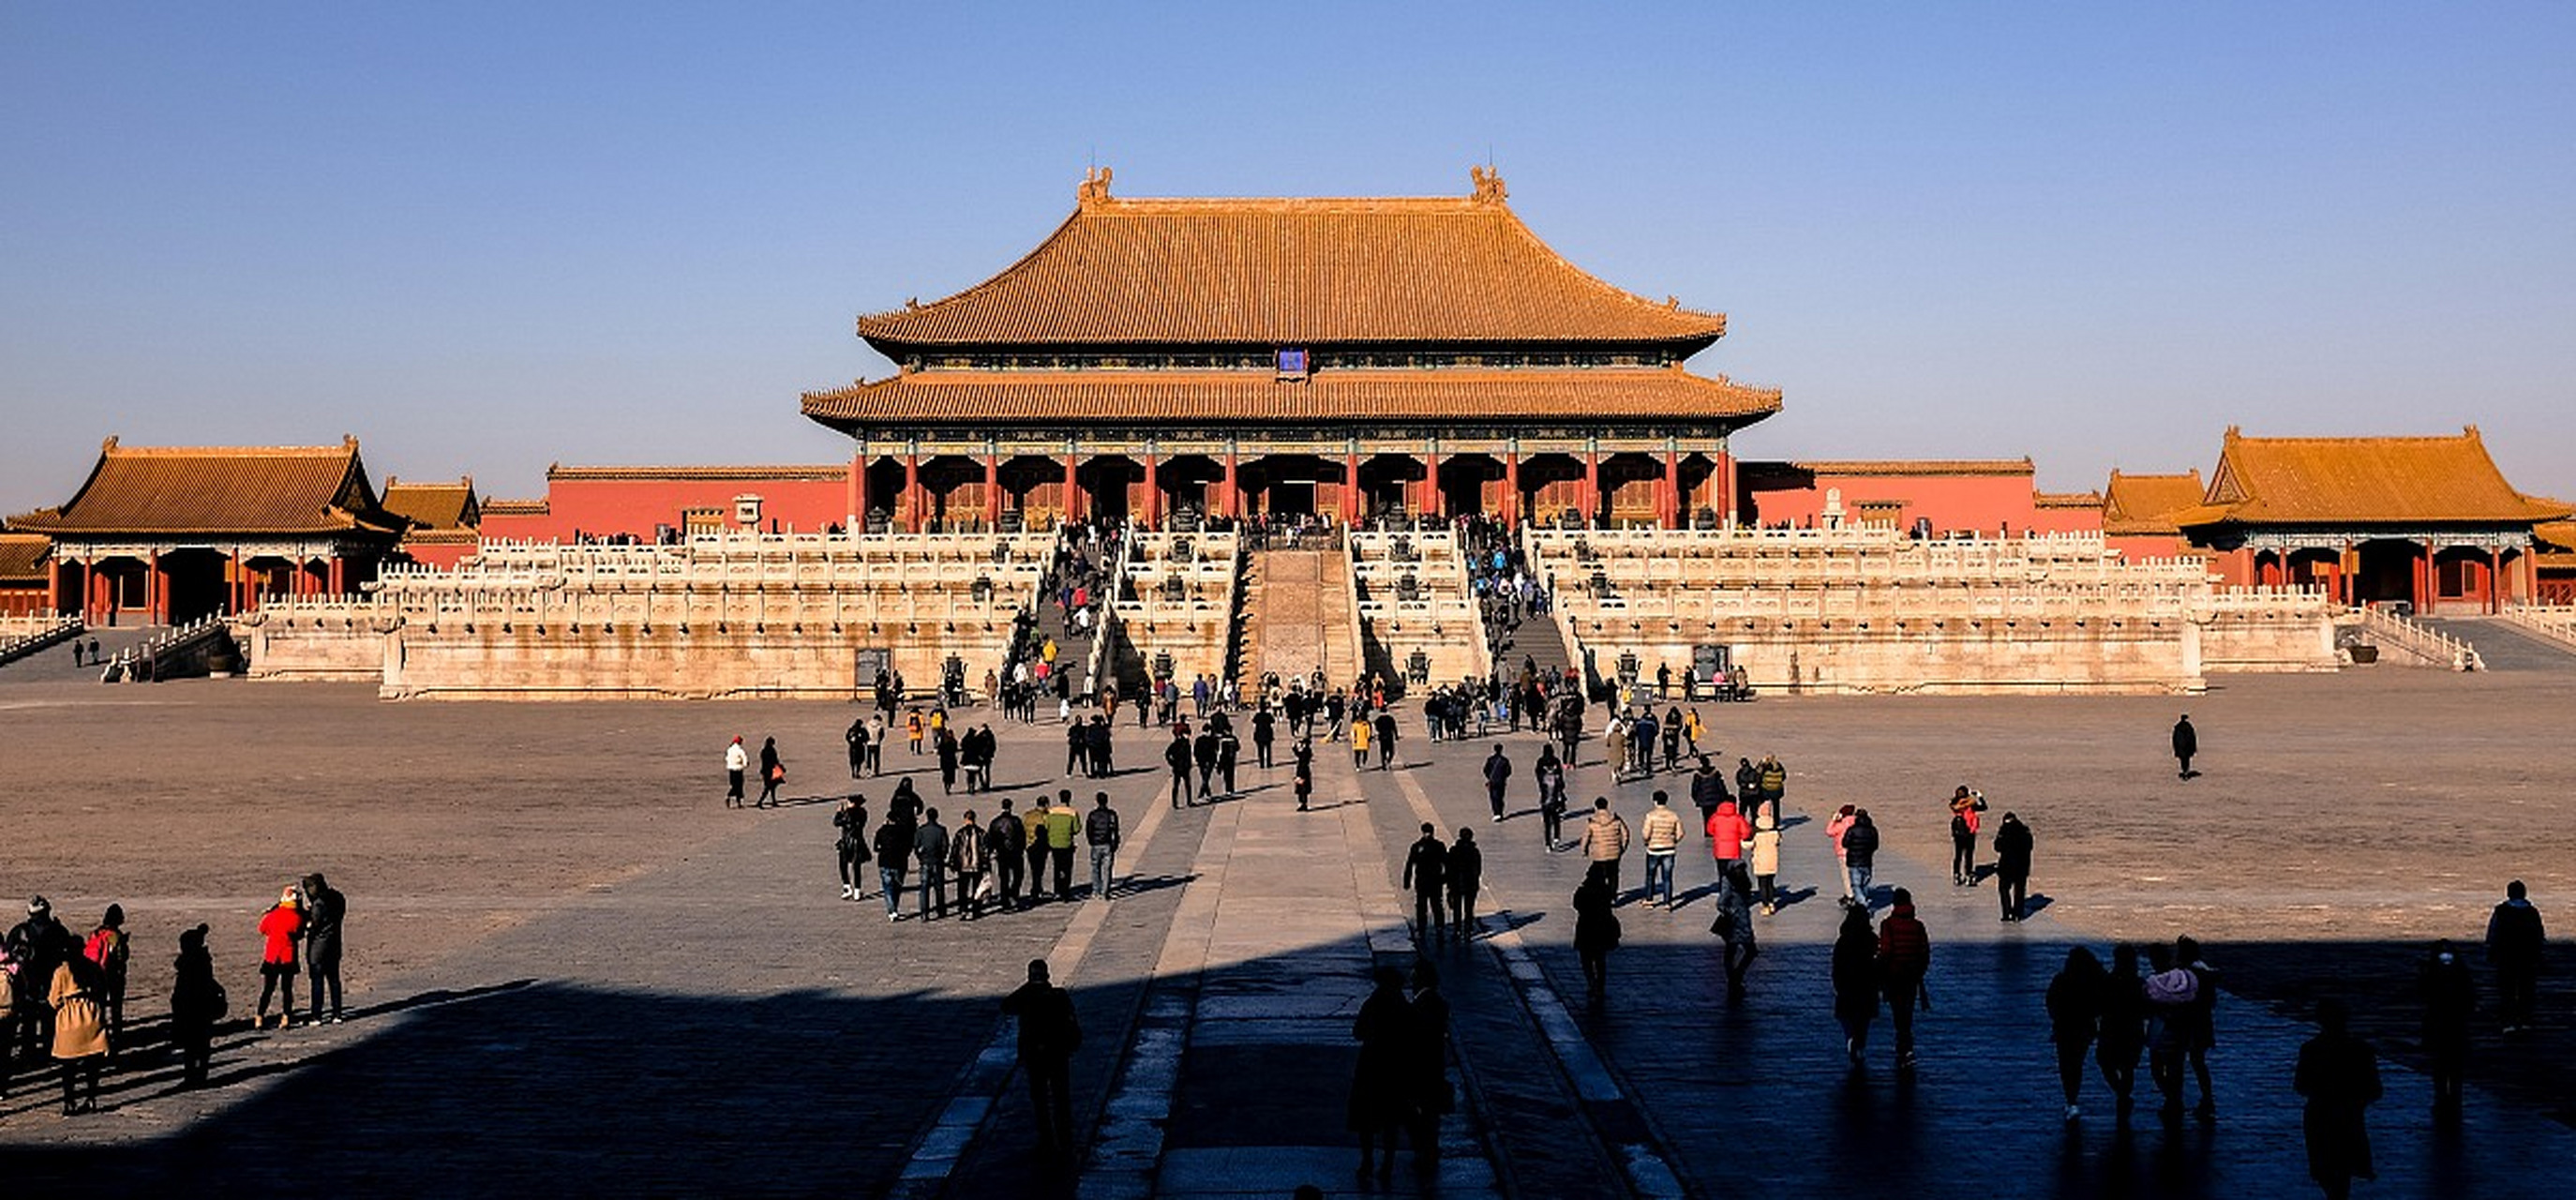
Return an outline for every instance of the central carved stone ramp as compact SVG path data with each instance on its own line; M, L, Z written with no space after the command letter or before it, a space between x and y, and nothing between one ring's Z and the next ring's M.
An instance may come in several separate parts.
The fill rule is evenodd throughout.
M1345 552L1336 550L1269 550L1254 555L1254 578L1248 587L1239 661L1254 682L1264 673L1276 672L1284 679L1305 677L1321 665L1329 682L1340 687L1356 676L1358 668L1350 602L1351 572Z

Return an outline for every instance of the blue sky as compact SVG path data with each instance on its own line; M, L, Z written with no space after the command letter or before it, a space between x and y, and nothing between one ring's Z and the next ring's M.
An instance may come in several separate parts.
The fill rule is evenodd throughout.
M1034 246L1068 211L1087 162L1113 165L1121 195L1464 194L1470 163L1495 161L1523 218L1575 262L1625 288L1731 314L1731 334L1693 368L1786 389L1786 411L1738 439L1748 457L2034 456L2043 487L2094 488L2107 471L2207 468L2230 422L2256 434L2449 432L2471 422L2526 491L2576 493L2576 5L1624 6L1514 5L11 5L0 9L0 511L64 500L111 432L135 444L318 443L357 433L378 476L475 476L489 495L539 495L546 463L831 462L845 444L796 414L797 393L887 370L851 333L852 316L967 287Z

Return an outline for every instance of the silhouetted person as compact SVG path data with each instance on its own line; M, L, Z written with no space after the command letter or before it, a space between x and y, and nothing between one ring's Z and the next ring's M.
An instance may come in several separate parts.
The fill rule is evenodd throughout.
M1597 1006L1606 994L1607 956L1618 944L1621 934L1620 924L1614 912L1615 886L1597 875L1589 878L1574 892L1572 903L1576 916L1573 940L1587 985L1588 998Z
M2033 836L2028 826L2020 821L2014 812L2006 811L1994 837L1994 847L1997 857L1995 872L2002 922L2022 921L2027 900L2027 886L2034 846Z
M2320 1003L2316 1014L2321 1031L2301 1047L2294 1075L2294 1090L2307 1099L2303 1120L2309 1172L2330 1200L2346 1200L2354 1178L2375 1179L2365 1119L2366 1108L2382 1095L2374 1053L2367 1043L2347 1033L2348 1013L2341 1001L2328 999Z
M1930 956L1928 932L1917 917L1909 888L1894 890L1890 915L1881 923L1879 946L1880 969L1896 1034L1897 1066L1910 1069L1915 1063L1913 1036L1913 1011L1917 1002L1927 1012L1930 1006L1926 981Z
M2195 776L2190 763L2197 751L2196 731L2185 713L2180 717L2172 731L2172 750L2179 763L2178 778L2187 779Z
M1870 1028L1878 1012L1880 983L1877 961L1877 941L1866 907L1856 906L1846 908L1839 933L1831 952L1830 966L1835 1016L1846 1036L1846 1055L1855 1068L1863 1062Z
M2525 884L2518 879L2508 884L2507 899L2493 910L2486 936L2486 955L2496 972L2500 1014L2504 1033L2522 1033L2530 1023L2545 944L2545 931L2540 912L2528 900Z
M1481 848L1474 842L1472 828L1460 827L1456 840L1448 847L1445 877L1451 924L1462 939L1472 938L1474 933L1476 900L1481 887L1482 867Z
M2467 965L2446 938L2435 944L2420 971L2420 986L2423 1008L2421 1031L2434 1091L2433 1108L2436 1119L2456 1120L2460 1113L2470 1034L2470 1018L2476 1007L2475 986Z
M215 1025L223 1016L227 1001L205 943L209 927L201 923L179 935L179 952L174 962L174 981L170 997L171 1027L183 1063L183 1087L194 1088L206 1085Z
M1072 1148L1069 1064L1081 1041L1081 1029L1070 995L1050 982L1048 964L1041 958L1029 961L1026 982L1002 1001L1004 1014L1017 1018L1017 1044L1020 1066L1026 1076L1042 1154L1053 1159L1069 1158Z
M302 885L307 903L304 952L309 984L310 1022L321 1023L327 987L331 1023L340 1023L343 1011L341 969L346 902L344 894L329 886L320 872L307 875Z
M1378 1180L1391 1178L1398 1128L1412 1122L1418 1085L1418 1032L1413 1009L1404 994L1402 974L1391 966L1379 966L1373 973L1375 986L1354 1021L1353 1036L1361 1045L1347 1105L1346 1128L1360 1136L1359 1178L1365 1185L1373 1166Z
M2147 1009L2135 946L2122 943L2114 948L2112 966L2102 982L2099 1009L2096 1059L2106 1084L2114 1094L2116 1119L2125 1125L2132 1110L2135 1072L2146 1043Z
M1444 877L1447 851L1431 822L1423 822L1420 827L1421 836L1410 846L1402 871L1400 886L1413 888L1415 899L1414 935L1418 941L1429 941L1446 934Z
M2081 1116L2079 1098L2085 1067L2084 1058L2096 1035L2105 975L2099 960L2087 949L2081 946L2069 948L2064 968L2052 979L2044 996L2065 1102L2065 1118L2071 1122Z

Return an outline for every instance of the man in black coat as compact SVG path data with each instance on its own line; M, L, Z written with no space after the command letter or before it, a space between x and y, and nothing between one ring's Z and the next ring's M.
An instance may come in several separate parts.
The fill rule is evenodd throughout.
M341 969L346 902L344 894L330 887L321 872L312 873L302 880L308 904L304 934L305 959L309 977L310 1023L321 1024L325 988L329 989L330 1023L341 1023L343 1011Z
M2021 921L2026 901L2026 889L2034 843L2030 828L2018 820L2016 813L2007 810L1995 835L1994 846L1997 855L1996 878L2003 922Z
M1416 902L1414 934L1418 941L1427 941L1446 935L1446 921L1444 912L1446 848L1432 823L1425 822L1420 826L1421 836L1409 849L1402 874L1403 885L1414 889Z
M1012 799L1005 798L1000 801L1000 811L987 826L986 839L987 855L992 861L1001 908L1007 912L1019 908L1019 894L1025 872L1026 830L1022 817L1014 812Z
M1050 982L1048 964L1042 959L1032 959L1027 967L1027 982L1004 999L1002 1012L1017 1019L1017 1047L1022 1071L1027 1078L1032 1108L1036 1118L1041 1152L1052 1158L1067 1158L1072 1151L1069 1064L1081 1041L1080 1024L1069 993Z
M1175 809L1194 802L1191 786L1190 773L1192 762L1192 746L1187 735L1176 731L1163 754L1171 773L1170 802Z
M1709 755L1701 754L1698 760L1698 768L1691 777L1690 786L1691 800L1700 813L1700 824L1704 828L1720 804L1730 799L1724 775L1715 765Z
M2173 753L2179 764L2178 778L2187 780L2197 774L2192 770L2191 761L2197 751L2196 731L2185 713L2180 718L2172 730L2171 740Z
M1450 909L1450 923L1461 938L1471 938L1475 927L1475 903L1481 884L1482 867L1481 850L1474 841L1471 828L1460 827L1456 840L1447 849L1444 876Z
M1493 820L1498 823L1504 819L1506 790L1513 768L1500 743L1497 743L1483 766L1483 777L1486 783Z

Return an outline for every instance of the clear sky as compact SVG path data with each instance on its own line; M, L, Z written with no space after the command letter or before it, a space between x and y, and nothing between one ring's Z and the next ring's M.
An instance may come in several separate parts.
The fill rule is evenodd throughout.
M324 443L355 432L379 478L473 475L489 496L538 496L546 464L833 462L847 443L797 415L798 392L889 370L851 334L853 316L968 287L1026 252L1069 212L1086 163L1113 165L1119 195L1464 195L1469 164L1493 160L1526 222L1576 263L1634 292L1730 313L1730 335L1691 366L1786 390L1786 411L1738 438L1747 457L2034 456L2046 488L2095 488L2108 470L2207 469L2229 423L2257 434L2450 432L2472 422L2524 490L2576 496L2576 4L1753 5L661 5L528 4L0 5L0 512L66 500L111 432L134 444Z

